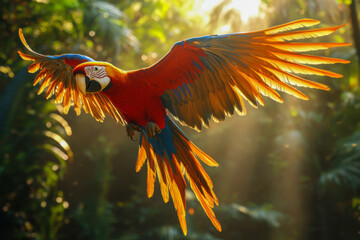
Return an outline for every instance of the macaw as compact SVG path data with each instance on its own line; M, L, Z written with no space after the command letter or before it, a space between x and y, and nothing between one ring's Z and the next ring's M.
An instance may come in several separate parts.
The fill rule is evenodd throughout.
M107 114L126 127L128 137L133 138L135 131L140 132L138 156L135 168L137 173L147 162L147 196L152 198L154 191L154 182L158 176L161 194L166 204L171 196L183 233L187 235L185 189L189 185L209 218L217 230L221 232L221 226L213 211L214 204L218 205L219 201L213 190L213 183L199 161L211 166L218 166L217 162L193 144L169 116L170 114L184 125L200 131L203 126L208 126L211 119L221 121L236 112L240 115L246 115L245 100L254 108L265 104L262 95L281 103L283 99L276 90L284 92L306 101L309 97L292 86L329 90L329 86L308 80L295 74L327 76L339 79L343 75L302 64L321 64L350 63L346 60L299 53L350 45L346 43L334 43L290 42L294 40L312 38L328 35L343 26L295 30L313 26L321 22L311 19L302 19L263 30L246 33L237 33L197 37L178 42L171 49L161 60L149 67L130 71L124 71L106 62L99 62L81 54L45 55L34 52L27 43L23 35L22 29L18 29L20 38L29 53L18 52L23 59L33 61L28 70L31 74L39 70L33 85L40 84L38 95L46 89L46 99L56 94L55 103L61 103L66 114L72 104L77 115L81 114L81 107L101 123Z

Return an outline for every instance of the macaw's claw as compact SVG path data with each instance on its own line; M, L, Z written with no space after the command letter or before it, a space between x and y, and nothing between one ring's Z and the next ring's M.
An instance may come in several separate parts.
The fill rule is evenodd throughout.
M155 123L153 122L148 122L146 125L145 130L148 137L152 138L156 136L157 133L158 135L161 131L160 127Z
M126 129L128 137L130 137L131 140L136 141L138 140L134 138L135 131L136 131L140 132L141 130L141 126L138 125L134 123L129 123L127 124L126 125Z

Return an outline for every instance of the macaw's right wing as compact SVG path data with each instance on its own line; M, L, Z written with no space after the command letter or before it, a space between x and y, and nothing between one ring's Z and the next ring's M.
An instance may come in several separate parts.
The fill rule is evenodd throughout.
M34 81L34 86L40 83L38 94L41 94L47 87L46 94L46 99L50 98L52 95L56 95L55 103L62 103L64 113L68 113L70 107L73 102L75 113L80 116L82 107L86 113L90 113L96 120L102 122L104 119L106 113L113 117L116 121L124 125L124 121L117 109L106 96L98 93L84 95L78 90L73 73L73 68L82 63L94 60L86 56L78 54L65 54L56 56L44 55L37 53L30 48L24 37L22 29L19 29L19 36L23 44L30 53L26 54L18 50L19 55L25 60L33 61L34 63L30 64L28 70L31 74L41 70L37 75Z

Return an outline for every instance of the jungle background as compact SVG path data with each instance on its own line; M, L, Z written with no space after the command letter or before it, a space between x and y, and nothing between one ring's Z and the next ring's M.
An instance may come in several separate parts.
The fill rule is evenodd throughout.
M247 6L243 1L228 0L216 1L211 8L203 11L204 1L178 0L124 0L120 1L74 0L1 0L0 14L0 239L58 239L91 240L114 239L122 240L153 239L192 239L319 240L360 239L360 95L359 81L360 31L357 17L360 1L346 0L262 0L258 14L245 21L241 18ZM44 54L81 53L98 60L107 61L126 70L148 66L161 58L176 41L202 35L257 30L300 18L314 18L322 21L321 27L348 24L332 35L315 41L351 42L352 46L319 52L319 54L351 60L352 64L325 66L330 70L344 74L342 79L311 77L311 79L327 84L332 88L330 92L302 89L310 96L310 101L301 101L283 94L286 103L281 104L266 100L266 106L255 109L248 108L248 115L244 117L234 116L221 123L215 123L200 133L182 128L198 146L219 162L220 166L216 168L205 167L214 181L214 189L220 201L220 206L214 209L223 229L221 233L215 230L191 192L187 192L188 221L188 237L183 236L172 203L163 204L158 186L152 199L146 197L146 171L135 172L138 144L129 140L123 127L109 117L101 124L85 113L77 117L73 111L64 116L61 108L37 93L38 87L31 86L35 75L27 73L27 62L21 60L17 53L22 47L17 32L21 26L30 45L34 50Z

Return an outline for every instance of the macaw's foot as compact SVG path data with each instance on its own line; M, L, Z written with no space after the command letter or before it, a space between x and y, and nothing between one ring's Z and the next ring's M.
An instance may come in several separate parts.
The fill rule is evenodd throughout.
M131 140L135 141L137 140L133 138L135 133L135 131L141 132L141 126L134 123L128 123L127 125L126 123L126 128L127 134L130 138Z
M145 129L147 136L151 138L156 136L157 133L158 135L161 131L160 127L157 124L153 122L148 122L146 125Z

